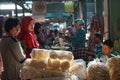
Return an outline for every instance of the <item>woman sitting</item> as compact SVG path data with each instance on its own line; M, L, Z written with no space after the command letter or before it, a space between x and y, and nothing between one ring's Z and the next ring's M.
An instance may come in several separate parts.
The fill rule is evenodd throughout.
M113 42L109 39L108 39L104 41L102 47L102 51L97 54L96 57L97 59L98 57L101 61L106 63L107 59L115 56L119 55L118 52L114 51L113 48Z

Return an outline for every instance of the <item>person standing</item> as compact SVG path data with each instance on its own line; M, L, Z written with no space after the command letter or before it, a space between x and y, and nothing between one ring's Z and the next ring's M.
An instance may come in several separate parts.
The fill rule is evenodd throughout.
M18 19L14 18L8 18L5 23L4 26L4 30L5 28L6 34L3 36L2 36L0 44L0 51L2 58L3 62L4 72L2 74L2 80L21 80L20 76L19 75L21 67L22 69L23 64L26 59L24 53L24 52L20 44L20 43L16 37L20 31L20 24Z
M72 37L72 46L75 48L85 47L86 37L86 32L84 28L83 29L84 24L84 20L82 19L76 19L75 22L75 27L77 31L76 30L76 34Z
M38 22L36 24L35 22L34 30L37 40L41 46L39 47L41 48L45 48L45 36L43 32L42 31L42 24Z
M30 54L33 48L39 48L40 47L38 42L36 38L35 39L34 27L35 23L35 19L30 16L27 16L23 17L21 21L22 21L22 25L20 35L19 33L18 38L22 43L23 44L25 53L27 58L31 58Z
M84 50L82 49L85 49L86 36L86 32L84 28L83 27L85 23L83 19L76 19L74 23L74 25L76 29L76 34L72 37L71 41L72 40L73 53L75 58L76 59L80 58L85 59L83 58L87 56L82 52L80 52ZM84 55L85 55L85 56L84 57Z
M95 33L97 34L94 34L93 39L90 44L89 47L91 51L91 53L93 53L95 55L102 50L102 44L101 35L99 33Z
M102 45L101 34L97 33L96 32L93 36L92 42L91 40L89 43L89 47L88 45L89 49L89 53L90 51L89 58L90 62L98 53L102 51Z

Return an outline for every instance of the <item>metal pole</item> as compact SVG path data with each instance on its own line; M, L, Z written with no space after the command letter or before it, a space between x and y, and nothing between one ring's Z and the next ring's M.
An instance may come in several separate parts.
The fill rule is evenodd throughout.
M18 17L18 13L17 4L15 2L15 15L16 13L15 17Z

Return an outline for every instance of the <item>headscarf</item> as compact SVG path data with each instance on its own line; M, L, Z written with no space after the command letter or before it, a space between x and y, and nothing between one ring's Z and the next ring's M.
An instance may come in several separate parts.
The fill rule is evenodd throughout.
M85 23L83 19L76 19L75 22L76 23L80 25L84 25Z
M35 19L29 16L24 16L26 17L23 17L21 21L22 23L21 31L19 35L18 34L18 39L24 42L26 47L25 49L26 57L28 58L31 56L29 55L33 47L34 48L38 48L39 46L39 44L36 39L34 35L36 35L34 33L34 29L31 31L28 29L29 25L33 19L34 21Z

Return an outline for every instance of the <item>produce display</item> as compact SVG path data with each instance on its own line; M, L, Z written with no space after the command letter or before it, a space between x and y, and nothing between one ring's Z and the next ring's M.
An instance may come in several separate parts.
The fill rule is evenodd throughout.
M86 67L86 62L82 59L78 59L74 60L74 57L72 53L73 52L61 50L55 50L37 49L36 48L32 50L31 54L31 58L28 58L25 62L23 67L20 71L20 75L22 79L23 80L29 80L27 79L34 80L120 80L120 56L117 56L110 58L107 59L106 63L102 62L100 62L101 60L97 58L92 61L89 62Z
M120 80L120 56L118 56L108 59L107 64L109 70L110 80Z
M36 48L32 50L31 54L31 58L26 60L25 64L24 62L24 67L21 69L20 74L20 75L22 79L23 80L29 79L34 80L78 80L78 78L77 77L73 79L72 78L71 76L78 71L76 70L82 70L84 66L82 64L80 65L76 65L76 63L74 61L74 57L72 53L73 52L68 51L56 50L52 50L40 49L36 49Z
M87 71L87 80L110 80L109 77L108 69L105 63L100 62L99 59L95 59L97 60L92 61L88 64Z

